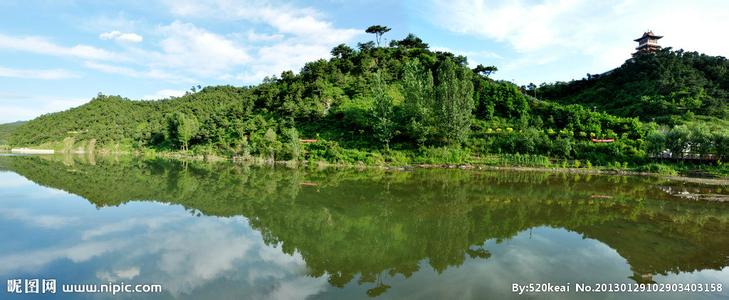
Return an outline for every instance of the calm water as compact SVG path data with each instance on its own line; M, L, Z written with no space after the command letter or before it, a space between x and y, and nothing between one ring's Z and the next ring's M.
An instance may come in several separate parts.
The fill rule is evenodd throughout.
M161 284L164 290L161 294L85 295L59 292L62 298L105 299L288 299L307 298L366 299L373 296L385 299L480 299L484 298L593 299L649 298L654 299L729 299L729 203L691 201L692 195L714 194L714 198L728 197L729 186L694 186L654 178L456 170L418 170L410 172L390 172L382 170L301 170L241 167L225 163L213 164L148 161L120 158L2 156L0 164L0 283L17 278L53 278L59 286L66 283L102 284L110 282ZM551 293L518 296L510 291L513 283L722 283L724 291L711 293L630 294ZM8 294L1 290L0 299L42 299L44 295Z

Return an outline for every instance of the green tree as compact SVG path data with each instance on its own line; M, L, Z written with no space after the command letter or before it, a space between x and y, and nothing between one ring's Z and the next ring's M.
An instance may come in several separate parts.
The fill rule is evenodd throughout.
M689 149L689 145L691 137L691 132L686 125L678 125L671 129L668 133L666 137L666 144L668 148L671 152L673 157L683 157L685 152Z
M666 141L666 135L661 132L657 130L653 130L646 137L646 143L647 141L646 149L648 154L656 156L661 154L667 148Z
M376 43L378 48L380 45L380 40L383 34L387 33L392 29L388 27L380 25L372 25L366 29L366 33L374 34L376 38Z
M180 145L182 150L188 150L189 142L198 132L200 128L197 118L193 115L189 116L181 112L175 112L168 117L168 128L169 136L173 141L174 144Z
M711 132L707 126L703 124L697 124L690 127L691 132L690 139L691 151L698 154L702 156L706 155L712 152L714 147L713 142L713 137Z
M272 128L268 128L264 135L262 140L263 146L265 153L260 153L268 155L268 159L271 161L275 161L275 154L280 148L280 143L278 140L276 132Z
M350 57L355 54L354 53L354 49L353 49L345 44L340 44L331 50L331 56L336 57L341 59L345 59Z
M473 69L474 73L478 74L482 76L487 77L498 70L498 68L494 66L485 66L481 64L479 64Z
M552 148L552 154L565 158L569 158L571 155L573 149L571 140L567 138L559 137L553 141Z
M723 130L725 131L718 131L713 133L713 142L715 146L715 150L717 155L720 159L729 159L729 131Z
M429 48L429 45L423 41L423 40L411 33L402 40L395 40L391 41L390 46L393 47L401 47L411 49L425 49Z
M302 146L299 137L299 131L295 128L288 128L283 131L284 135L286 139L286 149L288 153L290 159L295 161L300 159L302 150Z
M424 145L433 130L433 114L434 98L433 77L431 71L425 69L418 59L405 63L402 81L404 96L403 108L404 112L404 126L408 136L414 140L419 145Z
M462 143L469 136L473 106L473 85L470 76L471 72L466 72L463 68L459 68L450 58L446 58L441 64L438 69L437 76L437 83L435 89L436 96L435 111L438 121L438 128L439 134L447 144L454 145Z
M385 84L380 73L375 73L374 83L372 89L372 93L374 101L373 111L372 112L374 119L374 129L375 135L379 141L383 144L386 149L389 149L389 144L394 134L393 107L393 101L391 96L387 93Z

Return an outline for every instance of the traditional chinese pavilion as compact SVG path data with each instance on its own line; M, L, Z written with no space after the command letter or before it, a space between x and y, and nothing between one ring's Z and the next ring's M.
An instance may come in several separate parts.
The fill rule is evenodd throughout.
M635 49L637 50L634 55L645 53L654 53L662 47L656 42L664 36L655 35L652 31L646 31L640 38L633 40L639 43L639 46Z

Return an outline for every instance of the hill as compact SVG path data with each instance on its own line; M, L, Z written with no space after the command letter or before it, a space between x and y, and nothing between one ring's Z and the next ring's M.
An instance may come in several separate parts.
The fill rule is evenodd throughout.
M583 107L536 100L525 95L512 83L493 80L488 77L496 68L480 66L470 70L465 57L446 52L433 51L419 38L411 34L401 40L393 40L388 47L377 47L373 42L359 43L357 49L342 44L331 50L332 57L308 63L297 74L291 71L267 78L259 85L239 87L228 86L194 87L183 97L154 101L135 101L117 96L100 95L87 104L62 112L44 115L16 128L10 144L21 146L43 145L66 151L79 148L111 148L115 150L174 151L197 154L213 154L270 160L321 160L342 163L388 164L485 162L494 155L520 154L507 159L527 164L548 165L556 159L590 160L595 163L625 166L627 162L642 163L648 158L648 149L663 149L665 144L648 145L645 140L655 129L654 125L641 122L636 118L621 117ZM729 153L721 148L725 132L717 132L701 138L708 138L706 153ZM595 143L594 139L611 139L611 143ZM716 115L715 111L706 110L707 114ZM678 150L687 150L686 143Z
M0 145L6 145L9 143L9 139L13 131L17 128L27 122L23 121L18 121L16 122L10 123L0 124Z
M585 79L541 85L537 90L539 96L564 104L578 104L623 117L638 117L642 120L672 125L694 120L697 116L703 120L717 119L726 121L729 116L729 61L725 58L680 50L675 51L667 47L652 54L642 54L628 60L621 66L603 74L589 75Z

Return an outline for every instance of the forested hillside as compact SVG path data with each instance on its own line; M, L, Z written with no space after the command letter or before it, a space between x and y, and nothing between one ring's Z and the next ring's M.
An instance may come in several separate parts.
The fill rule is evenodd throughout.
M13 131L25 123L24 121L19 121L11 123L0 124L0 145L5 145L9 143L9 139Z
M655 138L648 144L645 137L655 136L657 126L634 118L619 117L579 105L568 105L534 99L524 95L515 84L490 79L489 75L497 69L492 66L468 67L466 57L430 50L428 45L413 34L381 47L372 42L360 43L356 49L343 44L331 50L332 58L308 63L297 73L286 71L277 76L267 78L259 85L242 87L222 86L195 88L182 97L157 101L133 101L117 96L100 95L85 105L62 112L42 116L23 125L14 132L11 143L17 146L49 145L67 150L82 147L111 147L152 151L177 150L273 160L321 160L345 163L363 162L367 164L450 163L477 162L493 155L518 154L513 160L536 164L550 164L545 158L589 160L594 163L622 165L644 162L650 155L663 151L671 140ZM717 70L711 75L720 78L685 92L702 100L685 110L723 118L726 113L725 103L719 101L726 83L725 71ZM715 131L704 136L704 154L727 155L727 132ZM640 58L620 68L633 68L631 72L657 72L642 62L679 54L663 51L658 58ZM565 103L571 102L559 97L577 82L540 89ZM625 82L625 95L632 95L641 89ZM677 83L662 83L656 93L676 87ZM673 148L681 154L689 148L686 140ZM596 143L595 139L612 139L611 143ZM629 76L619 69L611 76ZM665 116L664 111L655 111L656 117ZM629 115L613 108L608 112ZM621 94L616 99L630 98Z
M620 67L601 75L590 75L586 78L569 82L559 82L539 87L536 92L540 97L566 104L580 104L616 115L627 117L639 117L644 121L654 121L665 124L674 125L687 121L692 121L697 118L705 120L709 117L726 120L729 116L729 62L725 57L704 55L696 52L675 51L667 48L652 54L643 54L628 60Z

